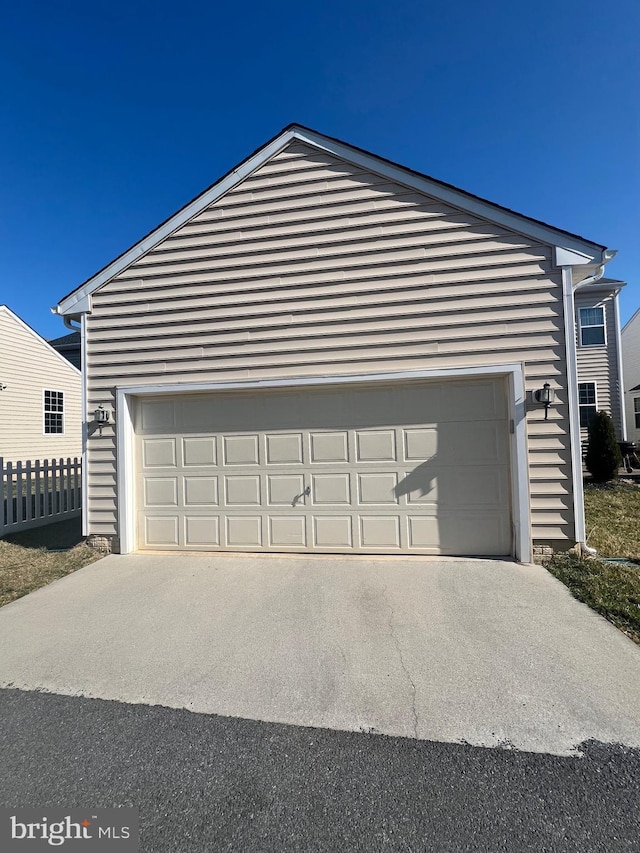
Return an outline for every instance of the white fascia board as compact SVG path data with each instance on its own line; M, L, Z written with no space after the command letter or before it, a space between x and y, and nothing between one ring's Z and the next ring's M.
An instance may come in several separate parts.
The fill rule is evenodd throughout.
M133 263L184 224L229 191L292 141L296 139L376 174L425 194L538 241L573 253L578 259L575 263L602 263L603 249L577 236L570 235L466 193L368 153L304 128L294 126L285 131L190 203L76 290L58 303L56 310L60 315L76 315L87 310L85 298Z
M295 127L295 136L300 140L384 177L433 197L521 234L555 247L562 247L575 253L585 259L581 263L593 263L600 260L603 254L601 247L577 236L570 235L506 209L424 176L418 175L399 165L394 164L335 140L326 138L316 132Z
M65 311L61 310L61 303L51 309L53 313L62 316L68 316L79 319L83 315L90 314L92 310L91 297L91 293L86 293L82 296L78 290L79 299L73 304L72 310ZM76 292L74 292L73 296L77 296Z
M57 304L57 313L64 315L77 314L89 310L86 300L97 289L133 263L167 237L243 180L256 169L284 147L295 137L294 130L288 130L259 151L179 211L156 230L152 232L79 288Z
M573 251L556 245L554 261L557 267L591 265L594 263L594 255L588 255L578 251Z

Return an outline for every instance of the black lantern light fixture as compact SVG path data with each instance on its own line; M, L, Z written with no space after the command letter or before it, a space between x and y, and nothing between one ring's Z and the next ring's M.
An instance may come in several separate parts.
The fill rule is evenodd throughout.
M111 413L100 404L93 414L95 423L98 425L100 435L102 435L103 426L109 424L111 421Z
M533 397L536 402L545 405L545 420L548 420L548 408L555 400L555 392L551 387L549 383L545 382L542 389L535 390L533 393Z

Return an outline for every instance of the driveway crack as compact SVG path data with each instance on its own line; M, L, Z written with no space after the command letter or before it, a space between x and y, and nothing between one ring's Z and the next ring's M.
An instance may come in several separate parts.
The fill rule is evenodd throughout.
M412 698L411 707L414 725L414 737L418 740L418 719L416 707L416 686L406 665L400 642L395 630L394 621L394 612L392 607L387 601L387 605L389 609L389 618L388 623L390 635L396 647L401 667L409 683L412 693ZM384 591L386 598L386 588Z

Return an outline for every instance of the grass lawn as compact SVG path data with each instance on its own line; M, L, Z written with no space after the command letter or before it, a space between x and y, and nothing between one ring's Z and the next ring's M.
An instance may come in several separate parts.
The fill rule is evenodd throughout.
M587 544L597 550L600 555L611 557L622 557L640 561L640 486L622 483L617 483L601 486L585 485L585 504Z
M99 559L102 555L84 544L81 534L79 520L74 519L15 534L0 541L0 606L8 603ZM48 548L64 548L69 550L60 551L48 550Z
M555 555L546 568L569 588L574 596L605 617L640 645L640 487L621 483L602 486L586 485L585 492L586 525L589 545L597 549L599 557L617 557L634 561L636 565L618 565L604 562L600 559L582 559L570 554Z

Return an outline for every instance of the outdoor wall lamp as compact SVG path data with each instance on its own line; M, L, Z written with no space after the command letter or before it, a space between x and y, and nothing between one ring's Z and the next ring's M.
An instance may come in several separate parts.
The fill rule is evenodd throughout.
M549 383L545 382L542 389L535 390L533 393L533 397L535 401L544 405L545 407L545 420L548 420L548 408L555 400L555 391L551 388Z
M107 411L101 403L93 414L94 420L98 426L100 435L102 435L102 430L103 426L111 422L111 414L108 410Z

